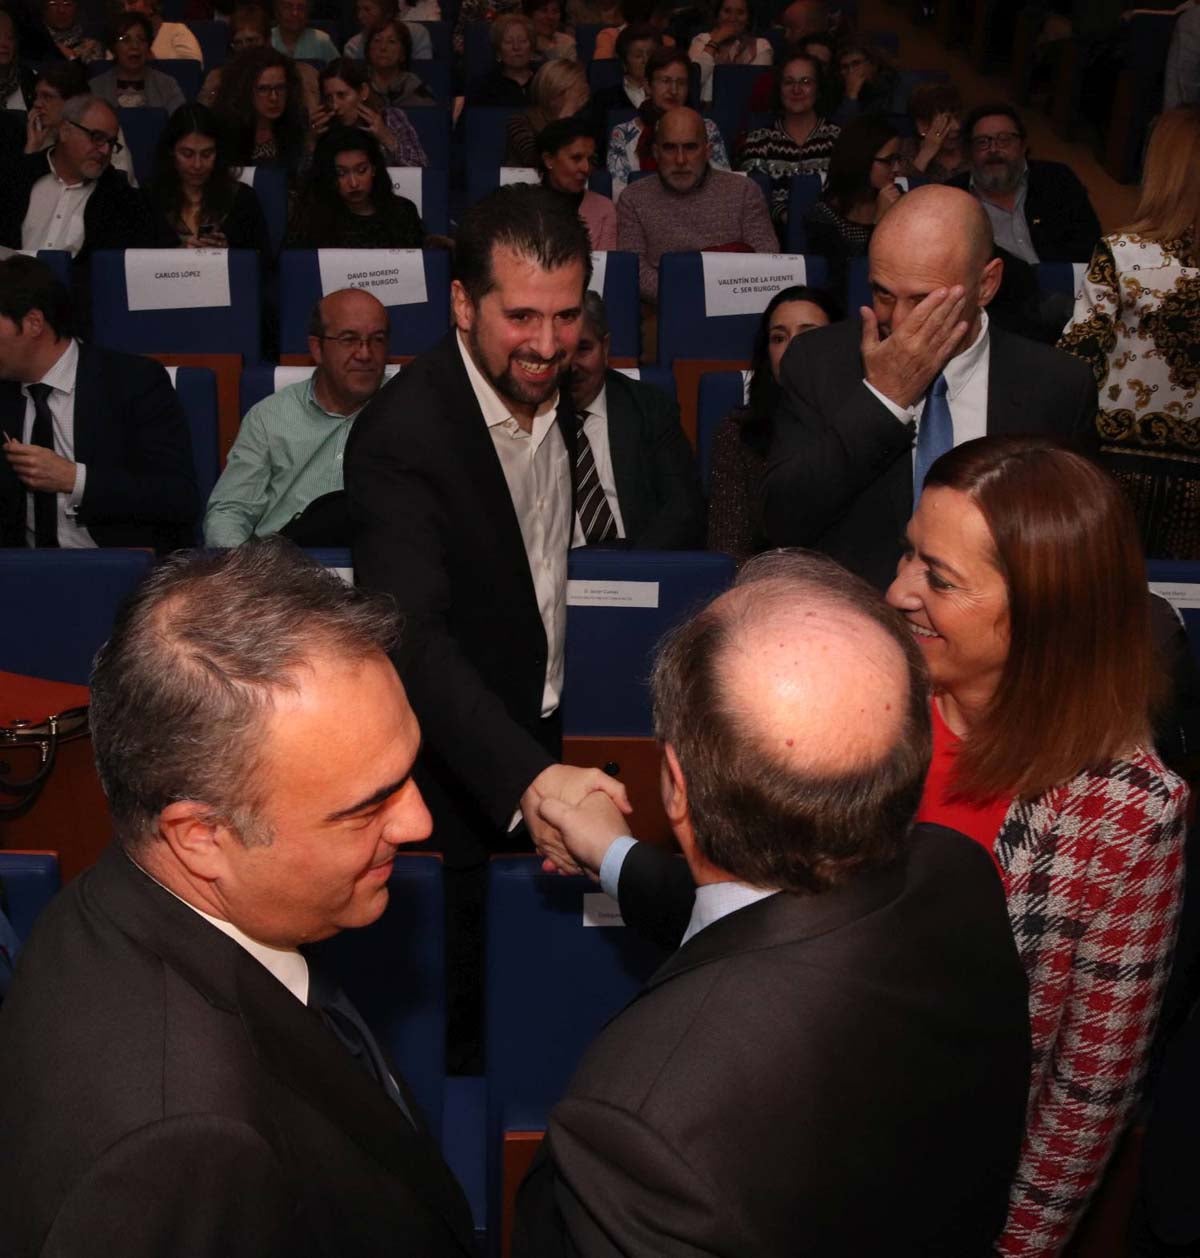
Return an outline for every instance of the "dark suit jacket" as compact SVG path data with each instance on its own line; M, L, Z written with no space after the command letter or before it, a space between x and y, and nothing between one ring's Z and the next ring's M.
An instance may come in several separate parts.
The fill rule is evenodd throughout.
M115 846L62 893L38 922L0 1015L0 1170L0 1227L9 1256L119 1253L135 1256L364 1258L405 1252L461 1258L472 1253L472 1227L466 1201L423 1125L417 1130L313 1014L242 948L148 878ZM399 1081L411 1111L416 1104Z
M660 390L609 369L605 379L608 419L608 438L615 482L627 542L634 547L650 549L703 549L705 533L704 504L697 471L695 457L680 424L679 411Z
M356 421L346 447L345 483L353 530L355 571L359 584L391 594L403 615L402 642L394 658L422 728L423 742L417 777L435 820L434 841L451 865L468 866L484 860L488 845L514 846L503 842L510 817L533 778L560 756L557 724L540 718L548 649L519 523L498 458L451 332L435 349L419 357L381 390ZM569 458L574 452L573 412L564 397L558 417Z
M900 422L863 384L860 320L854 318L794 340L782 362L783 403L777 415L764 484L763 526L769 541L776 546L799 545L822 551L882 589L894 578L903 532L913 509L912 468L913 425ZM1098 449L1095 428L1097 397L1094 378L1081 359L1012 335L992 325L990 329L987 434L1038 434L1071 444L1091 455Z
M100 546L152 547L160 552L193 544L195 525L201 512L190 435L178 398L164 367L150 359L80 344L74 412L75 460L87 466L86 485L77 519ZM0 546L24 547L26 492L6 460L0 459ZM18 383L4 380L0 384L0 427L20 440L26 404Z
M1084 186L1069 166L1059 162L1029 160L1025 214L1034 250L1042 262L1088 262L1102 233L1099 221ZM970 189L970 172L965 172L950 181L950 185L966 190Z
M549 1150L521 1189L515 1255L645 1256L753 1255L757 1258L860 1258L875 1254L955 1258L987 1254L1006 1217L1008 1189L1022 1138L1030 1056L1026 985L994 867L979 846L951 831L921 826L910 861L821 896L776 895L720 919L679 949L593 1044L550 1121ZM661 884L671 857L636 848L621 871L620 907L635 926L644 907L659 919L658 897L631 891L638 883Z

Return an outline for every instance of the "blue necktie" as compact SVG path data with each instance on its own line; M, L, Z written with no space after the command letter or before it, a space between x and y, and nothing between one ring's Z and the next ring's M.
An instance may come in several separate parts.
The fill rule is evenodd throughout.
M954 446L953 421L947 397L947 383L943 374L939 374L930 388L919 424L914 461L914 489L913 496L914 508L919 500L927 473L934 462Z

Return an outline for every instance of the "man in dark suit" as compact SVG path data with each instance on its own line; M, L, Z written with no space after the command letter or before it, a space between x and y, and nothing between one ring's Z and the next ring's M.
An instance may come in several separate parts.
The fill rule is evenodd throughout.
M571 374L571 391L581 430L576 439L588 442L588 455L597 475L593 481L587 471L588 459L576 463L577 512L586 541L651 549L704 548L704 504L693 451L681 428L677 406L656 389L608 368L610 337L603 299L592 290L585 295L582 328Z
M782 360L781 381L784 396L775 427L764 482L763 525L773 545L818 548L883 589L891 582L917 488L934 458L952 445L987 434L1041 434L1095 452L1096 389L1091 372L1079 359L989 326L986 309L1000 284L1003 263L994 257L990 224L976 201L961 190L925 185L904 196L880 223L871 240L869 262L874 306L862 308L861 317L796 338Z
M70 300L64 287L44 264L19 254L0 262L0 428L4 431L0 470L0 546L17 547L28 545L86 548L97 546L151 547L160 552L192 544L200 508L190 436L179 401L163 366L148 359L100 349L72 339Z
M624 837L623 819L599 796L573 809L550 800L542 805L577 861L596 872L629 921L680 947L591 1047L552 1118L542 1160L521 1189L515 1255L754 1255L758 1258L858 1258L871 1254L965 1258L988 1254L1003 1222L1023 1129L1030 1056L1025 982L996 872L984 850L954 831L912 825L930 753L928 700L914 641L866 585L820 555L784 553L753 560L735 587L671 636L656 663L652 685L664 757L663 802L686 864Z
M302 945L372 922L384 911L396 848L428 836L431 822L411 773L421 733L387 653L397 630L394 609L347 586L274 537L217 554L180 556L159 566L124 609L92 675L91 729L98 766L112 814L116 841L93 868L72 882L37 922L0 1015L0 1227L6 1255L92 1254L373 1258L398 1252L464 1258L474 1253L470 1212L410 1094L343 993L315 968Z

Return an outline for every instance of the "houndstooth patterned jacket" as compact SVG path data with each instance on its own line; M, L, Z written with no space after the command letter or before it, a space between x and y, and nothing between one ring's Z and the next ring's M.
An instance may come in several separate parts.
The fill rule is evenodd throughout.
M1011 924L1029 981L1033 1063L1026 1133L998 1253L1043 1258L1058 1254L1074 1228L1135 1103L1172 957L1182 884L1187 787L1151 752L1141 750L1098 771L1088 771L1033 801L1015 801L1004 818L994 850L1003 874Z

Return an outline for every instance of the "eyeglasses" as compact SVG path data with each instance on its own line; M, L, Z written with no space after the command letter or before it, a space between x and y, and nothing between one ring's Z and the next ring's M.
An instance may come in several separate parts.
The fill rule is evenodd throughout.
M666 88L672 88L683 89L689 87L689 81L687 78L679 77L666 78L666 77L657 76L652 79L653 84Z
M985 135L973 137L970 144L976 151L985 152L992 148L1010 148L1017 144L1022 138L1019 133L1010 131L989 136Z
M873 158L873 162L884 164L894 169L903 165L905 158L900 154L894 154L889 156L883 157L878 156Z
M796 78L789 77L781 80L781 84L784 89L801 88L810 87L816 85L817 80L809 75Z
M116 42L131 47L148 47L148 42L143 35L131 35L125 34L117 37Z
M348 351L360 349L369 349L373 350L385 348L388 344L389 336L388 331L378 331L363 335L347 331L336 335L321 335L318 339L325 341L332 341L340 347Z
M264 96L273 96L286 94L287 86L286 84L256 84L254 90L256 94Z
M114 156L123 151L124 146L116 137L102 131L89 129L69 119L63 119L70 125L84 133L93 145L99 148L108 148Z

